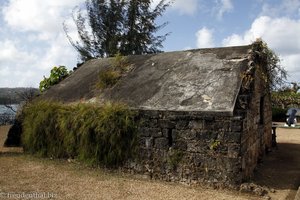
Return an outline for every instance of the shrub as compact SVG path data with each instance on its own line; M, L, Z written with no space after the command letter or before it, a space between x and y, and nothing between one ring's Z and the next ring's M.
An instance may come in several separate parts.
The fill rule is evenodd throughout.
M129 110L126 105L115 103L107 103L100 107L88 104L66 105L58 103L39 101L27 106L24 110L23 131L22 140L25 151L37 155L58 158L63 158L74 157L91 164L110 166L116 166L120 165L126 160L133 156L135 150L136 140L136 134L135 113Z
M58 66L60 67L55 67L52 69L51 70L49 78L46 78L44 75L44 79L40 82L39 88L41 92L45 91L53 85L57 84L58 83L69 75L71 72L68 71L65 66Z
M281 122L285 122L287 117L286 114L287 113L287 109L285 109L277 107L272 107L272 121Z

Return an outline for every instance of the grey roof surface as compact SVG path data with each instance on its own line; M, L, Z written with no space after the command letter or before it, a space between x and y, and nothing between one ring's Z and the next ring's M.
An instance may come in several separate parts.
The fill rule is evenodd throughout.
M68 102L92 99L100 102L104 100L117 101L126 103L133 108L152 110L186 111L233 112L234 105L241 85L241 73L246 69L248 61L247 57L250 46L203 49L163 53L151 55L129 56L128 59L133 68L126 76L122 77L114 87L100 91L96 89L95 85L98 79L99 73L110 66L111 59L96 59L87 62L67 78L59 84L52 87L43 95L46 98L50 98Z

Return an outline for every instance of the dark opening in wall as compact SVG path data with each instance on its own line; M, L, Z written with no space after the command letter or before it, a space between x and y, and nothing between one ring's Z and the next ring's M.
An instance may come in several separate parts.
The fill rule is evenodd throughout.
M170 148L173 144L172 131L172 129L168 129L168 144Z
M258 123L263 124L264 124L264 97L261 97L260 100L260 112L259 110L260 114L260 122Z

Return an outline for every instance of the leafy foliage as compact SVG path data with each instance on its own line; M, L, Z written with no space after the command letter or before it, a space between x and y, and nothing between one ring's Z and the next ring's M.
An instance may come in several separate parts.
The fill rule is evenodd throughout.
M74 41L68 33L68 28L66 24L64 24L64 30L71 44L78 52L81 60L84 62L92 58L103 57L109 57L113 56L119 52L123 55L140 54L154 53L159 52L163 42L168 34L160 36L155 36L156 32L168 24L164 23L161 25L156 25L155 21L166 9L171 4L165 0L161 0L153 10L150 5L152 1L148 0L131 0L127 1L123 0L86 0L85 7L87 12L87 16L85 16L80 9L74 10L72 16L76 26L79 38L79 41Z
M300 93L296 93L287 91L276 91L272 92L272 103L274 107L286 108L293 107L300 107Z
M136 125L134 120L135 114L122 104L116 104L108 103L100 107L98 107L88 104L66 105L60 103L56 103L43 101L39 101L26 106L23 111L23 128L22 141L25 151L34 154L41 156L45 156L57 158L65 158L74 157L91 164L111 166L117 166L123 163L124 161L132 156L135 150L136 138Z
M44 79L40 82L39 88L41 92L45 91L53 85L57 84L58 83L69 75L71 72L68 71L65 66L61 66L57 67L56 66L52 69L51 70L49 79L48 77L47 79L44 75Z
M280 64L280 60L278 56L267 46L267 44L260 39L257 40L257 41L253 43L252 48L252 53L250 56L252 61L257 63L258 68L257 69L260 73L261 76L271 90L278 88L278 86L282 85L285 81L287 76L287 72L286 71Z

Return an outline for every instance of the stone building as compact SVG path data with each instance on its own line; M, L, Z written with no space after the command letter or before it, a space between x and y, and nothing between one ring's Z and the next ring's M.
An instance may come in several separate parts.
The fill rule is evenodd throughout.
M50 88L43 96L47 98L68 102L87 101L97 103L105 101L114 101L127 103L133 110L138 110L140 123L138 134L139 138L139 154L137 160L127 162L123 169L136 173L163 180L193 183L205 183L225 186L238 184L251 177L258 161L271 146L271 108L269 90L263 75L265 67L258 55L259 50L254 50L255 44L246 46L190 50L149 55L129 56L126 61L128 65L127 71L114 86L100 90L95 87L101 73L110 68L114 58L89 60L59 84Z

